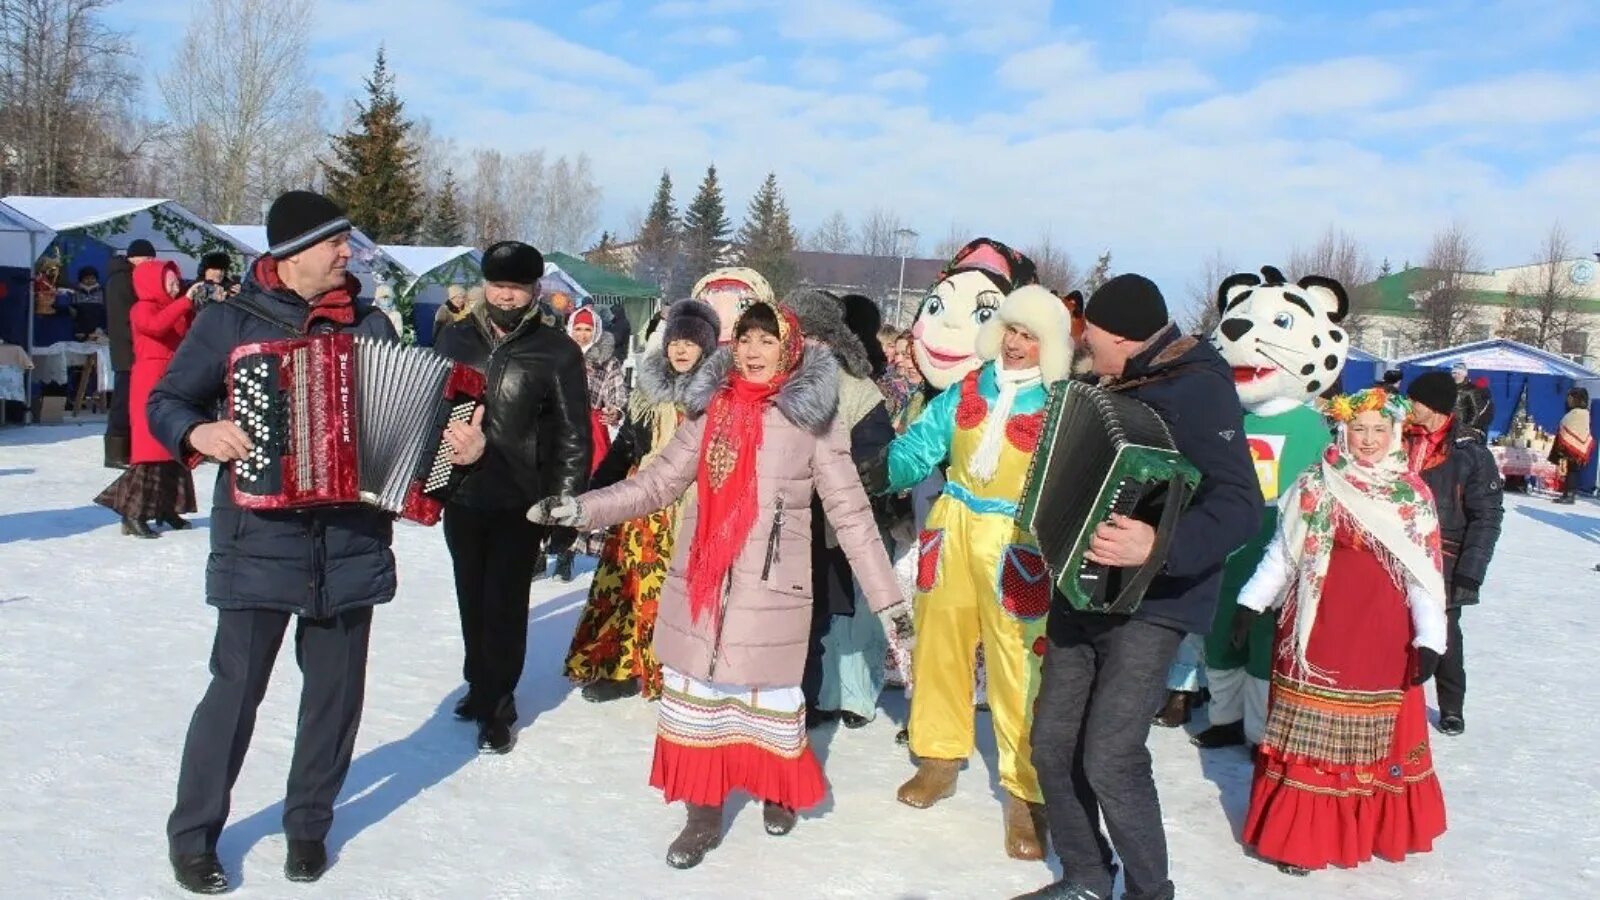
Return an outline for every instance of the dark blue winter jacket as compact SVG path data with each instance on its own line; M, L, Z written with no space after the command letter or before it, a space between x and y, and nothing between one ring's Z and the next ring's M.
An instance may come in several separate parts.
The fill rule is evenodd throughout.
M396 569L391 547L393 523L390 515L368 505L351 505L292 511L248 511L235 506L226 481L227 467L219 467L210 526L211 550L206 569L206 601L222 609L271 609L315 619L327 618L346 610L391 601L396 590ZM165 374L149 395L147 410L151 433L180 460L190 452L185 439L194 426L216 420L224 393L226 365L231 352L241 344L299 337L308 312L308 303L288 290L269 291L251 276L236 299L203 306ZM396 337L390 320L380 311L362 305L350 332L390 338Z
M1134 617L1197 634L1208 633L1219 597L1223 564L1230 555L1257 534L1263 513L1263 500L1244 431L1243 414L1229 366L1208 342L1183 336L1171 325L1143 351L1128 361L1122 377L1112 388L1153 408L1169 428L1177 448L1203 475L1197 494L1176 525L1165 566L1152 583Z

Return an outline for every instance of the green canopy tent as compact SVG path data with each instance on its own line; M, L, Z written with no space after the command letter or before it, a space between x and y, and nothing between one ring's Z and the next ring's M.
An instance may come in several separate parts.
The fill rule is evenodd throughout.
M660 291L657 287L591 264L577 257L558 252L545 253L546 278L561 274L595 306L621 306L633 327L636 342L642 342L645 325L660 306Z

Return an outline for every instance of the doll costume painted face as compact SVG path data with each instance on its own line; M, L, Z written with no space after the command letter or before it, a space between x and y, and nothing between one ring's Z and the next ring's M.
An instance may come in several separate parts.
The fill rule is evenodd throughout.
M951 387L983 364L977 349L978 336L983 324L993 318L1004 297L1018 287L1036 283L1035 265L1026 256L991 238L978 238L966 245L953 258L925 296L912 327L912 354L927 382L939 391Z
M733 339L734 325L745 310L756 301L774 305L775 297L767 280L757 270L741 267L727 267L714 270L700 279L692 289L691 298L709 304L716 312L722 325L718 340L719 345L728 345Z

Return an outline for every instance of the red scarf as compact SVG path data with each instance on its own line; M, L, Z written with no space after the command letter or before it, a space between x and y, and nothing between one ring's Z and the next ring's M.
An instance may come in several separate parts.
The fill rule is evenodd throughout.
M347 273L344 286L306 300L310 308L303 328L309 334L314 326L320 319L341 327L355 324L356 318L355 297L359 291L359 282ZM257 282L269 291L294 293L282 281L277 270L277 259L264 255L255 262L253 273Z
M1447 419L1440 427L1432 431L1418 424L1407 424L1404 431L1411 471L1419 473L1430 469L1440 464L1447 456L1447 440L1451 432L1454 420L1453 416Z
M757 459L764 437L764 415L797 364L803 348L798 324L786 310L779 310L780 338L784 345L777 376L763 385L749 381L736 371L714 397L707 411L697 478L697 522L688 565L688 591L692 622L719 608L725 579L745 545L758 511Z

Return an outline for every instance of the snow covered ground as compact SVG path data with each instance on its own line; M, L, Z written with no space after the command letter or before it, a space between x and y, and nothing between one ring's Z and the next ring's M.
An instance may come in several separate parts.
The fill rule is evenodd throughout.
M992 739L982 742L953 799L925 812L896 804L893 791L912 769L893 737L904 700L886 695L887 714L862 731L818 733L833 795L788 838L767 837L756 805L740 808L721 847L696 871L674 872L661 859L682 818L647 786L654 709L639 701L591 707L560 676L561 663L587 584L541 582L535 588L519 745L508 757L478 758L472 729L449 716L460 688L458 630L447 555L439 531L405 526L398 533L402 594L375 617L365 719L330 841L337 863L314 887L282 880L281 800L300 680L286 646L218 849L242 896L268 898L758 897L997 898L1031 889L1055 877L1045 864L1013 862L1003 856ZM0 897L181 897L168 872L163 833L186 721L204 686L214 616L200 595L212 470L200 472L201 528L147 542L121 536L112 515L90 501L113 474L99 467L99 425L0 430ZM1293 881L1243 854L1235 836L1247 799L1249 769L1243 751L1200 753L1178 732L1159 730L1151 738L1180 898L1448 898L1497 896L1600 897L1600 718L1595 712L1600 507L1514 498L1481 607L1466 613L1470 687L1467 735L1433 742L1449 808L1450 830L1431 854Z

